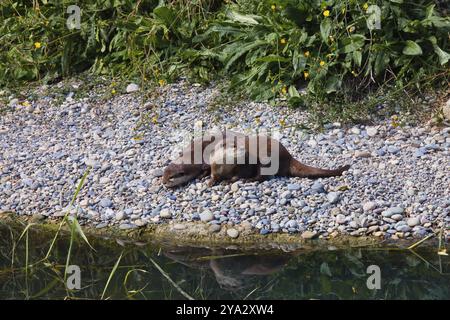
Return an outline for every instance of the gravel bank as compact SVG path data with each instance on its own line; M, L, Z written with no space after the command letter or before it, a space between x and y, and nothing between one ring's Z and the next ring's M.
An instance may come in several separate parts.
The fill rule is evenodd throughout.
M338 123L328 125L323 133L312 133L300 128L307 126L307 114L301 111L258 103L243 103L232 108L211 108L211 103L218 91L215 87L204 88L180 83L159 88L156 98L142 102L139 92L117 95L105 102L100 102L94 90L86 98L74 99L70 92L63 102L51 103L51 97L45 95L27 103L11 99L10 110L0 116L0 211L12 211L22 215L63 216L67 210L77 214L81 223L100 228L115 226L123 230L168 223L180 231L188 227L184 222L200 221L211 234L219 232L227 237L236 238L247 232L297 234L304 239L342 235L386 237L393 239L425 236L444 227L448 231L450 224L450 128L435 128L424 126L397 126L391 121L382 121L370 126L359 125L345 128ZM257 128L279 130L277 138L303 163L330 169L347 163L353 166L341 177L312 180L296 178L275 178L261 183L249 182L223 183L207 189L208 178L194 181L186 186L172 190L163 189L160 176L166 164L181 148L189 133L202 122L205 128L225 127L248 133ZM67 208L79 180L89 165L92 169L74 207Z

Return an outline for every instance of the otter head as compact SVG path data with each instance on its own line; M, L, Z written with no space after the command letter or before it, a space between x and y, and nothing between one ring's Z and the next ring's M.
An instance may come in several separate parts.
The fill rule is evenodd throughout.
M162 181L165 186L170 188L184 184L201 174L202 170L201 166L189 164L184 164L170 163L166 168L164 172Z

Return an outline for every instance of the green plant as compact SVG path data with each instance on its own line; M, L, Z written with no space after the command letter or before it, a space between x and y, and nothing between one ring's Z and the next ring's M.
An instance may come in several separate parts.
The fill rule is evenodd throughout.
M326 0L242 0L230 1L208 0L135 1L129 0L112 0L78 1L82 13L80 29L69 30L66 25L68 1L46 0L37 1L7 0L0 3L0 85L9 85L37 80L48 82L86 70L99 74L137 79L162 85L182 75L201 81L207 81L216 77L231 78L231 88L258 100L285 98L293 105L307 105L312 98L319 103L326 102L329 97L345 103L360 100L380 87L401 90L405 88L419 90L428 85L447 86L449 77L449 42L450 20L445 14L445 2L437 4L432 0ZM379 12L380 29L374 28L373 21L377 21Z

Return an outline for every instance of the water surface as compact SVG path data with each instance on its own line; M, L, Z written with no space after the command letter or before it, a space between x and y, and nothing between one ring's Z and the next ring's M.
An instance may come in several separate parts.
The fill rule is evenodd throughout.
M253 250L234 247L222 248L207 248L179 247L168 244L128 243L124 240L89 238L95 252L84 241L74 241L68 265L77 265L80 269L81 290L69 290L64 279L64 273L70 242L70 236L59 237L48 258L43 260L55 234L32 229L18 241L23 229L0 224L0 299L98 299L102 297L114 299L183 299L190 297L197 299L450 299L450 257L436 255L436 247L420 247L414 252L383 247L378 249L373 247L338 249L331 247L314 250L299 249L288 252L280 250ZM381 272L381 290L372 290L367 287L367 280L370 275L366 272L369 265L378 265ZM115 272L111 273L120 256L120 261ZM111 281L104 290L109 277Z

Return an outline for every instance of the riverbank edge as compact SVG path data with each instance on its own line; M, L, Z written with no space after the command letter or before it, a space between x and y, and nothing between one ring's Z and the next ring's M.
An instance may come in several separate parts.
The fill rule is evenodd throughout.
M201 247L238 247L242 250L256 249L261 250L277 250L290 251L300 249L312 250L325 249L342 249L360 247L390 247L405 248L419 241L419 239L406 239L388 240L372 236L364 236L358 237L340 234L334 237L306 239L302 238L300 234L282 234L278 233L266 235L259 235L254 229L241 232L237 238L232 238L228 236L225 228L218 232L212 233L208 231L209 225L201 222L189 222L181 224L186 227L181 230L174 227L182 223L166 223L125 230L121 230L118 226L109 226L99 229L89 225L83 225L82 229L87 237L104 237L129 240L131 242L149 242L155 244L164 244L172 246ZM0 212L0 224L13 225L25 228L27 224L33 223L33 227L43 232L57 232L63 218L55 219L36 220L33 216L20 216L12 212ZM61 230L63 234L69 234L68 224L63 224ZM427 241L428 245L437 240L432 238Z

